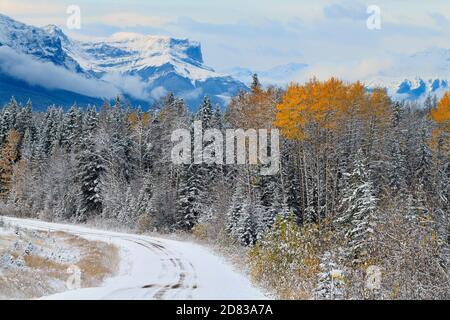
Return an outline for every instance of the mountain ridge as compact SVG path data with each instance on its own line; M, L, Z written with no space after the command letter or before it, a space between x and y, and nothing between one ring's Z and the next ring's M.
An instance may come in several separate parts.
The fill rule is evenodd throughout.
M111 99L114 92L130 97L131 103L146 101L150 105L170 92L185 100L191 110L195 110L205 95L209 96L214 104L225 106L229 100L241 90L248 90L247 86L229 76L218 73L204 64L201 43L187 39L177 39L172 37L134 34L118 34L101 41L81 41L71 38L55 25L48 25L42 28L26 25L0 13L0 48L7 47L20 57L21 62L31 57L33 62L50 63L67 71L76 74L80 82L92 81L92 87L109 87L106 94L99 91L96 97L88 94L88 98L101 99ZM50 91L63 90L77 94L86 95L84 91L71 89L69 85L46 85L45 75L42 75L42 83L36 84L38 76L34 74L33 81L18 75L15 68L9 68L7 59L13 54L2 49L0 53L0 72L5 74L3 78L11 77L29 84L28 90L37 89ZM11 95L22 96L24 92L11 92ZM2 96L0 102L11 98ZM70 74L71 82L77 83Z

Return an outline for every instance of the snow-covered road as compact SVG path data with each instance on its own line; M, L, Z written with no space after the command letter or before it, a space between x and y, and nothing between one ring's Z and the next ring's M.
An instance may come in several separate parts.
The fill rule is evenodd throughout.
M222 299L226 300L265 299L264 294L254 287L246 277L234 270L232 266L200 245L187 242L176 241L159 238L98 230L79 226L49 223L36 220L28 220L4 217L4 221L8 223L18 225L24 228L55 231L62 231L80 236L89 240L103 241L114 244L119 248L121 260L118 273L113 277L106 280L101 287L74 290L47 297L46 299L190 299Z

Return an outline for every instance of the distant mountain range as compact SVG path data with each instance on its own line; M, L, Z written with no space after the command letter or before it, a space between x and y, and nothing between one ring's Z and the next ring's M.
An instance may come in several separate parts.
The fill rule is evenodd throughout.
M435 95L439 97L443 95L445 91L450 90L450 50L441 48L432 48L412 55L398 56L394 56L392 66L385 70L380 70L380 75L363 80L363 82L368 88L381 87L386 88L391 96L397 100L422 101L429 95ZM243 68L234 68L223 71L229 74L248 85L252 74L257 73L261 82L266 86L271 85L285 86L292 82L301 82L305 80L310 73L308 64L300 63L292 63L265 70L254 70Z
M213 103L224 106L241 90L248 90L252 74L257 73L261 82L266 85L284 86L293 81L304 80L310 66L305 63L292 63L265 70L253 70L240 67L217 72L204 64L201 47L198 42L162 36L148 36L131 33L118 33L107 39L87 42L72 39L56 26L52 25L40 28L27 25L0 14L0 106L13 96L24 104L30 97L36 109L43 109L52 104L68 107L75 103L82 106L89 104L101 105L105 99L110 100L119 95L135 106L140 105L144 110L157 100L170 92L184 99L192 111L196 110L204 95L209 95ZM385 87L394 99L420 101L430 94L440 96L449 89L450 79L450 49L432 48L409 56L396 56L392 68L380 71L379 76L363 80L368 88Z
M13 94L20 100L32 98L35 106L45 108L49 102L67 107L75 102L79 104L98 103L105 99L111 99L120 94L134 104L141 104L145 108L159 98L171 92L185 100L191 109L196 109L204 95L208 95L214 103L224 105L241 90L248 90L243 83L229 76L220 74L204 65L200 43L187 40L160 36L146 36L137 34L121 33L102 41L84 42L71 39L58 27L51 25L41 28L26 25L0 14L0 103L5 103Z

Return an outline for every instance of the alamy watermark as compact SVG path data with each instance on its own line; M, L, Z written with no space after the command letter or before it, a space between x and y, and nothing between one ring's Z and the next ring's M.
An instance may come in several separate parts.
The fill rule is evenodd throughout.
M203 130L202 121L194 121L193 132L194 137L192 139L192 130L186 129L179 129L174 131L171 137L171 141L175 143L171 153L171 159L174 164L206 164L227 165L243 165L247 164L254 165L261 164L260 175L275 175L279 172L280 162L279 139L279 131L276 129L271 129L269 135L269 130L265 129L250 129L246 130L240 129L227 129L224 136L223 132L217 129L211 129ZM268 140L270 135L270 145Z
M367 7L367 14L369 14L370 15L366 21L366 25L369 30L381 30L381 9L379 6L375 5L371 5Z
M71 275L69 276L66 282L66 287L70 290L76 290L81 288L81 277L82 273L80 268L76 265L72 265L68 267L67 272L67 273Z
M67 28L70 30L77 29L77 30L81 29L81 8L77 5L70 5L69 7L68 5L66 12L69 16L66 22Z
M370 290L380 290L381 287L382 275L381 267L373 265L367 268L366 273L366 287Z

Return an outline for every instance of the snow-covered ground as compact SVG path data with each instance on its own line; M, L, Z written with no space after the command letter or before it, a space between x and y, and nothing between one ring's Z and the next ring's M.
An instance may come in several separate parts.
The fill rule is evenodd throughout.
M46 299L181 299L220 299L231 300L254 299L265 299L264 294L254 287L246 277L238 272L221 258L213 254L203 247L196 244L153 237L120 233L93 229L85 227L50 223L34 220L26 220L14 218L4 217L5 222L18 225L24 228L40 230L61 231L80 236L89 240L108 242L118 247L121 260L119 270L115 276L104 281L101 287L74 290L43 298Z

